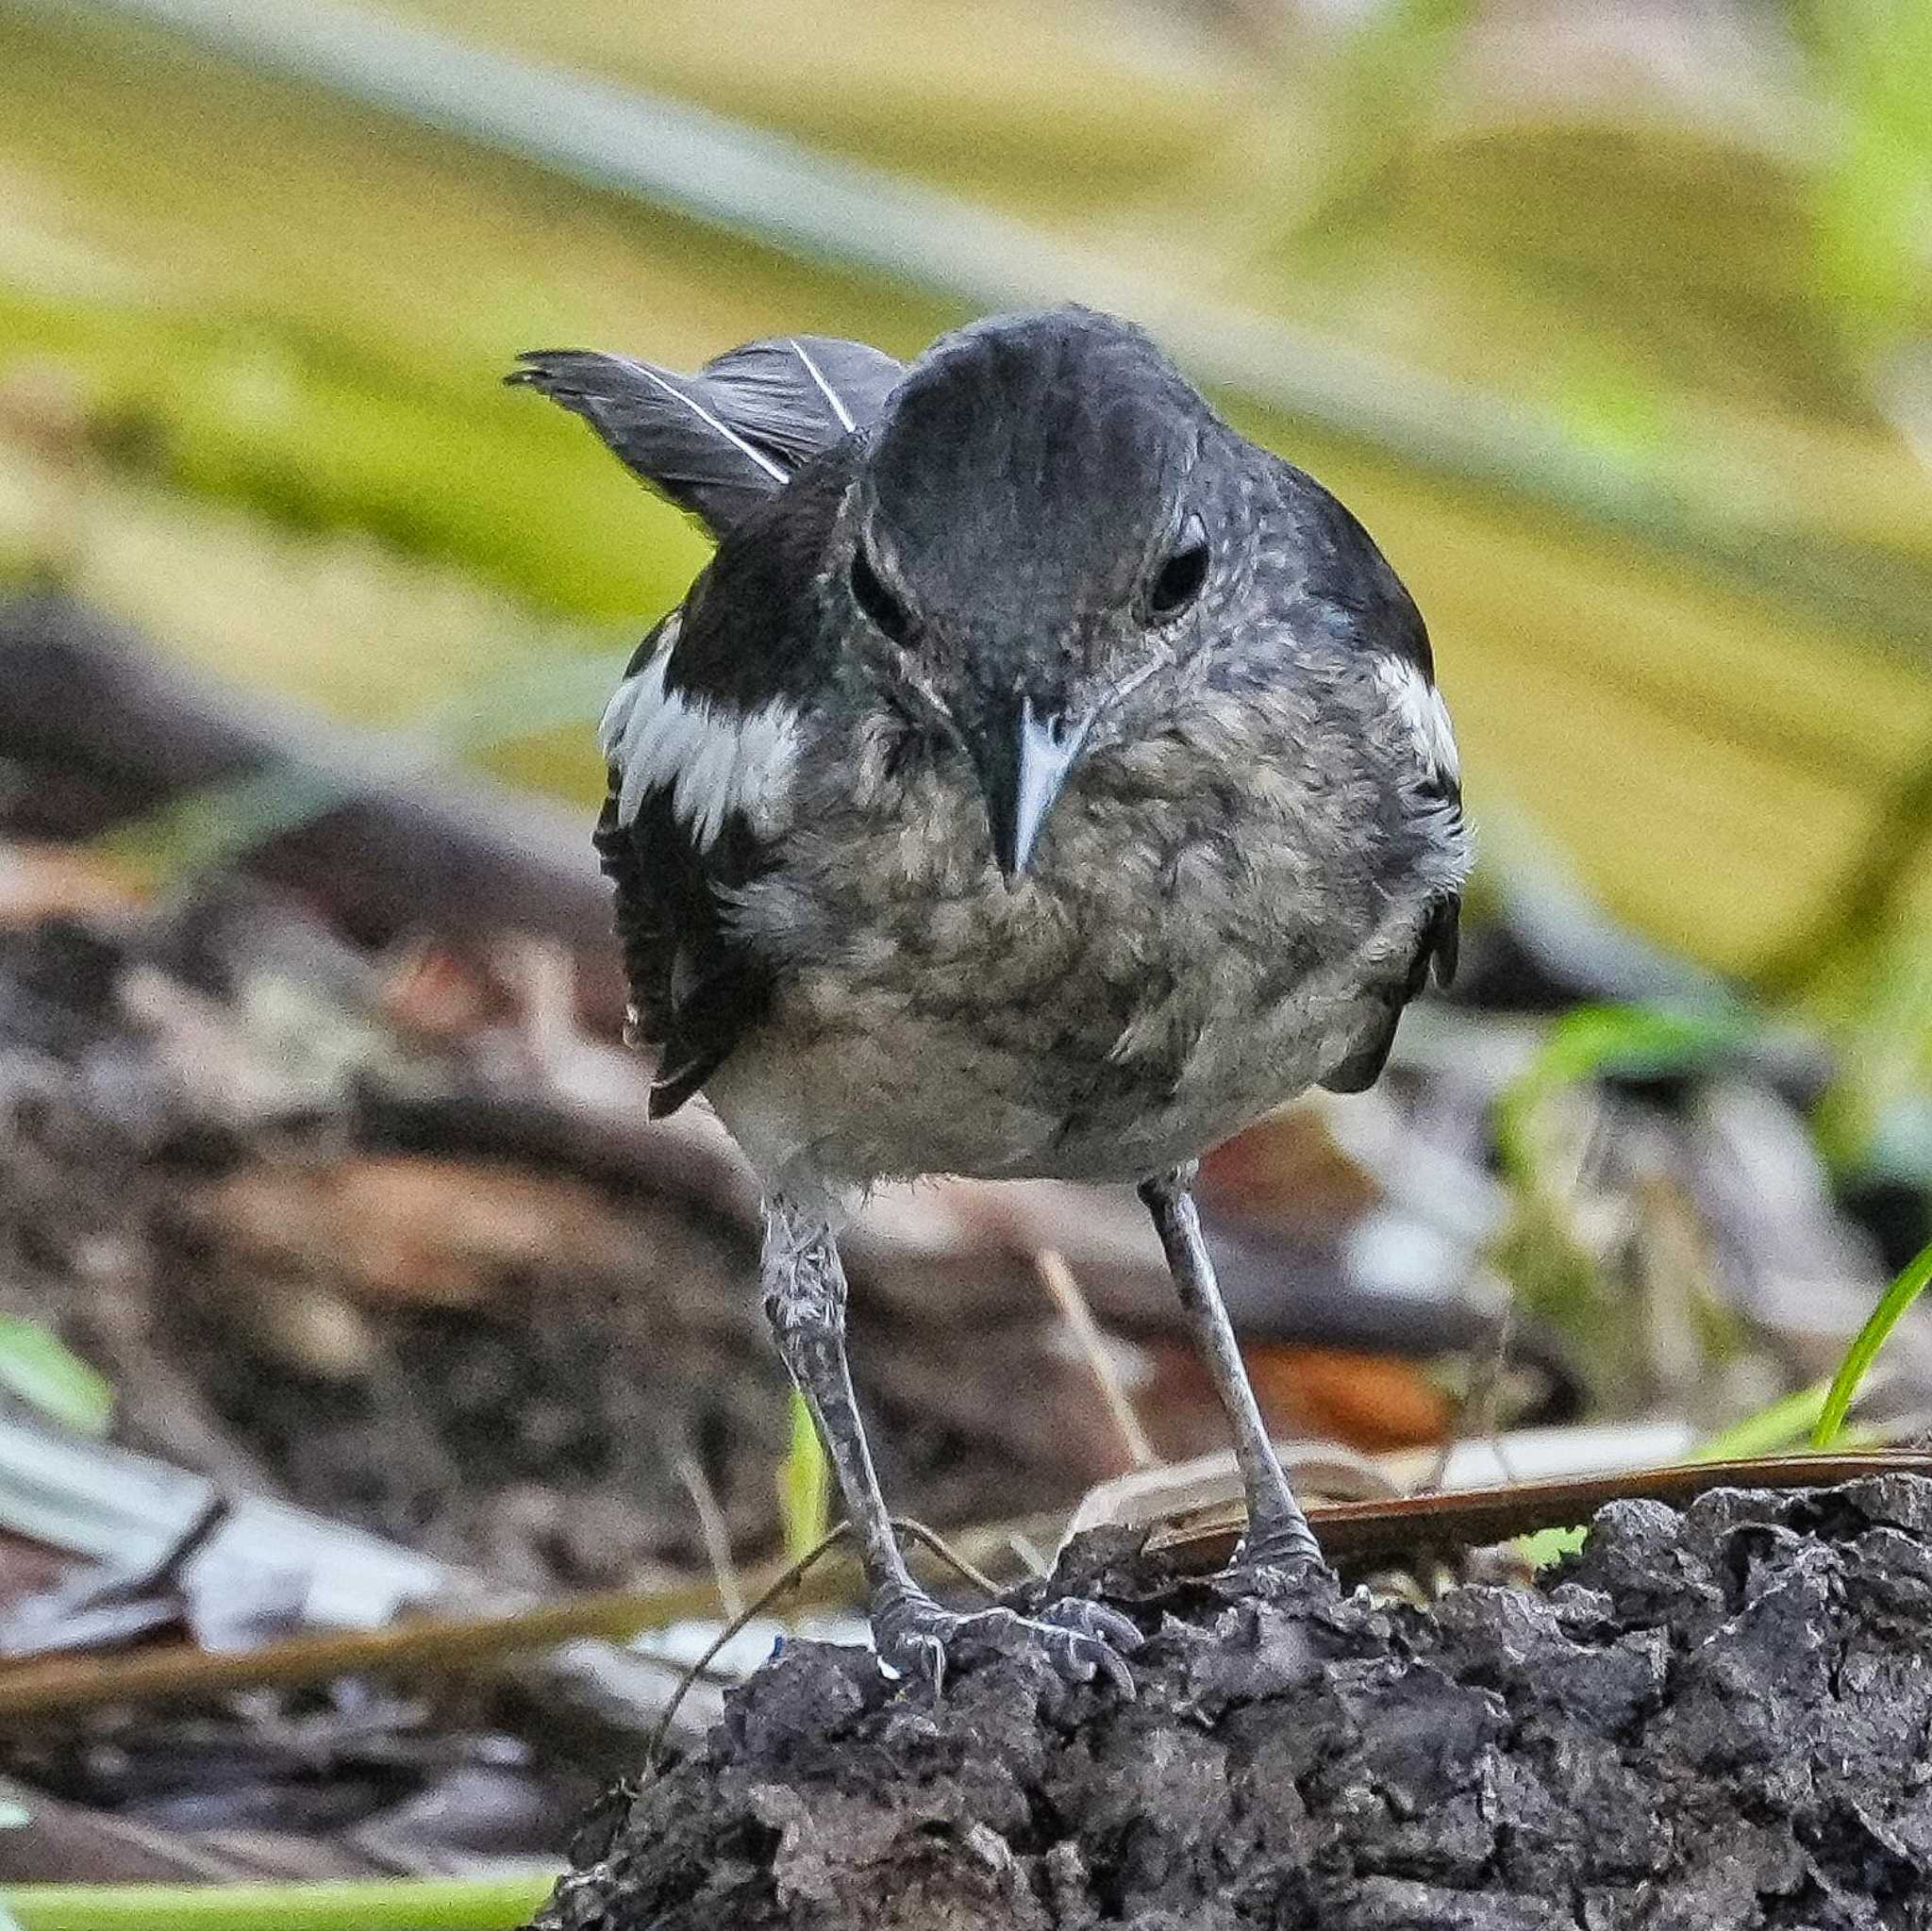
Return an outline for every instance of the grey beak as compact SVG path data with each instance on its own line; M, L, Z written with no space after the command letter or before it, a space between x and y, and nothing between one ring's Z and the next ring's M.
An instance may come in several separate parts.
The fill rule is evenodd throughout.
M1041 830L1091 730L1095 713L1074 719L1058 713L1037 714L1031 698L1022 698L1013 709L998 717L977 745L975 757L987 807L994 858L1008 883L1026 870Z

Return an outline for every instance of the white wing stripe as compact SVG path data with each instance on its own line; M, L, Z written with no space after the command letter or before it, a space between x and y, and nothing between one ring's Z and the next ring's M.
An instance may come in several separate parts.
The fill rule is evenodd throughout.
M1374 677L1411 736L1424 764L1433 774L1459 784L1459 759L1446 706L1439 690L1417 664L1405 658L1384 656L1375 659Z
M625 360L628 366L665 393L680 403L708 426L732 444L774 479L781 483L788 479L789 472L756 447L712 411L707 408L692 395L650 364L626 358L615 358Z
M778 701L748 713L732 712L664 688L674 632L644 667L620 686L606 714L601 738L607 759L617 776L619 824L632 824L649 791L669 786L673 811L685 824L700 852L708 849L721 834L727 815L736 811L755 821L778 798L790 779L798 753L798 712Z
M802 344L794 339L788 339L789 345L824 395L842 428L849 432L856 427L855 420L845 405Z

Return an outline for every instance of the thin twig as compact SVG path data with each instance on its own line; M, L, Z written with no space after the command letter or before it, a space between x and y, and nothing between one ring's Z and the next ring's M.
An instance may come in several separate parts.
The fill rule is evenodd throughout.
M728 1621L682 1677L648 1740L645 1753L647 1771L657 1768L660 1746L688 1691L725 1645L774 1601L799 1582L824 1555L850 1534L850 1523L841 1522L794 1561L754 1599ZM999 1587L931 1528L913 1519L893 1516L891 1525L900 1535L913 1539L946 1562L963 1578L991 1598L998 1598Z
M1545 1528L1585 1523L1609 1501L1656 1500L1682 1508L1698 1496L1719 1487L1760 1487L1788 1490L1826 1487L1877 1473L1932 1473L1932 1453L1894 1450L1837 1454L1784 1455L1624 1471L1603 1475L1569 1476L1426 1495L1313 1505L1307 1510L1329 1561L1355 1570L1391 1559L1413 1562L1419 1550L1484 1547ZM1238 1507L1150 1537L1147 1546L1184 1573L1208 1573L1229 1558L1244 1524Z
M1016 1531L1008 1537L1008 1547L1036 1579L1043 1579L1049 1573L1049 1566L1030 1539Z
M1035 1268L1054 1300L1074 1341L1091 1369L1134 1469L1158 1467L1161 1458L1149 1440L1118 1373L1117 1366L1074 1275L1062 1256L1053 1249L1041 1249L1035 1256Z
M287 1637L255 1650L212 1654L173 1646L125 1655L51 1658L0 1670L0 1722L127 1703L211 1696L244 1688L302 1685L361 1672L448 1671L492 1665L508 1654L544 1649L586 1636L625 1642L644 1631L719 1611L717 1587L708 1580L659 1590L595 1592L505 1612L412 1618L387 1628Z
M1500 1402L1508 1366L1516 1315L1515 1296L1505 1297L1491 1346L1473 1360L1471 1379L1446 1432L1434 1465L1413 1492L1421 1494L1442 1490L1457 1448L1467 1440L1487 1439L1507 1476L1513 1477L1502 1438ZM1473 1421L1474 1425L1466 1431L1463 1423Z
M504 1658L589 1637L625 1643L642 1632L723 1611L716 1583L706 1579L661 1590L589 1592L525 1607L413 1616L384 1628L287 1636L254 1650L211 1654L178 1646L82 1658L59 1656L0 1668L0 1723L117 1704L206 1698L240 1689L299 1686L359 1673L448 1672L498 1666ZM1057 1538L1064 1518L1045 1513L966 1531L975 1548L999 1552L1015 1531L1044 1540ZM812 1604L850 1604L862 1599L857 1571L808 1586ZM924 1531L941 1556L981 1589L991 1586L948 1545ZM745 1581L756 1591L774 1573L762 1567ZM669 1670L669 1659L636 1651L639 1661ZM780 1584L795 1571L777 1572Z
M646 1774L657 1769L662 1743L687 1693L725 1645L782 1594L794 1587L824 1556L850 1534L850 1524L842 1521L790 1565L736 1615L729 1618L713 1640L683 1674L645 1744Z
M990 1598L997 1598L1002 1592L1000 1587L958 1552L934 1530L913 1519L902 1517L891 1517L891 1525L903 1536L909 1536L951 1566L962 1578Z

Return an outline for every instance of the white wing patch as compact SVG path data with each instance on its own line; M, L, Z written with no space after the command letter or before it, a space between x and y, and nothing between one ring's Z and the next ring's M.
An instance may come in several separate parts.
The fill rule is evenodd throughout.
M1434 776L1453 786L1459 785L1459 759L1446 707L1440 691L1416 663L1406 658L1384 656L1377 658L1373 668L1375 680L1411 737L1425 769Z
M618 821L630 825L650 791L669 787L673 812L684 823L699 851L709 849L733 810L757 822L787 789L799 751L799 713L790 705L776 701L746 714L665 689L666 673L678 630L675 620L666 626L662 641L643 668L620 685L601 723L600 744L618 783Z

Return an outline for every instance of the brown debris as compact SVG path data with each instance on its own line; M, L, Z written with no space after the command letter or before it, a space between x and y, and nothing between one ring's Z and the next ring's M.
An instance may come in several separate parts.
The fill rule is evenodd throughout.
M0 926L24 927L53 918L115 918L136 913L147 904L147 894L130 869L107 857L56 844L15 843L0 846Z
M545 1268L593 1269L619 1275L635 1264L635 1235L595 1188L567 1178L524 1173L497 1164L436 1157L361 1157L317 1167L253 1165L195 1190L183 1202L183 1215L201 1234L231 1243L238 1260L267 1269L311 1270L323 1256L342 1290L379 1307L476 1307Z

